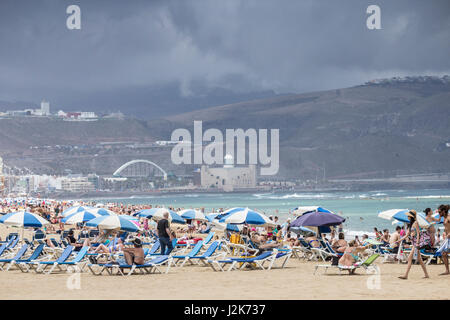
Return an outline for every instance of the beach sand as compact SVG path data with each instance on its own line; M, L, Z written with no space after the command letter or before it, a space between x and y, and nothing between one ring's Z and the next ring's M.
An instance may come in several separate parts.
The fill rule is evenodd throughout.
M356 275L339 274L337 270L329 269L326 275L322 268L314 275L314 266L319 262L306 262L292 257L285 269L259 270L249 270L226 272L215 272L209 267L188 266L171 268L169 274L133 275L128 277L118 276L95 276L89 273L82 273L78 275L63 273L51 275L24 273L15 270L7 271L0 271L0 299L186 299L190 300L219 299L240 299L244 300L261 299L278 299L282 300L299 299L449 299L450 276L439 276L444 270L443 264L427 266L431 279L422 279L423 273L419 265L413 265L408 281L396 278L404 273L406 264L382 264L381 259L376 261L381 275L366 274L364 269L359 269ZM79 290L76 280L79 275Z

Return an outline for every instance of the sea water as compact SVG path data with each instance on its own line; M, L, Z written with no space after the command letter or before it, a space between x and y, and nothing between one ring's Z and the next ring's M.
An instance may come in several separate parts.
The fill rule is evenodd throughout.
M430 207L433 211L441 204L450 204L450 189L425 189L423 190L379 190L363 192L309 192L251 193L202 193L180 194L165 194L156 196L100 199L96 199L97 202L106 203L110 202L128 204L147 204L178 208L204 208L206 213L216 211L220 208L247 207L269 215L278 216L282 224L289 216L293 220L292 210L299 206L321 206L345 217L344 229L347 231L347 235L360 235L364 233L372 233L374 226L381 230L386 228L391 231L396 228L391 222L377 217L379 212L390 209L414 209L418 212L422 212L426 208Z

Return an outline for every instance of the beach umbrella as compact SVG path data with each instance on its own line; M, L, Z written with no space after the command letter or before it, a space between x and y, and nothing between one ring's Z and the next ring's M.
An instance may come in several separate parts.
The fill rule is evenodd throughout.
M0 223L7 225L19 227L34 227L39 228L45 225L49 224L49 221L36 214L25 211L15 212L9 213L5 215L0 218Z
M139 218L138 217L124 214L122 215L118 215L121 217L128 220L133 221L139 221Z
M93 213L86 210L85 211L81 211L73 213L67 216L60 221L64 223L67 224L75 224L89 221L100 216L99 214Z
M395 215L400 215L408 213L411 210L407 209L392 209L380 212L379 211L378 217L388 220L392 220ZM409 222L409 221L410 220L406 221Z
M64 217L65 217L71 214L78 212L89 210L94 208L87 206L73 206L65 210L60 214Z
M276 224L263 214L248 208L242 208L241 210L237 210L232 212L221 218L219 218L219 222L231 224L244 224L253 225L266 226L270 225L271 226L275 226Z
M108 230L119 230L131 232L136 232L139 230L138 226L128 219L123 217L119 215L112 215L110 216L101 216L87 222L86 226L92 227L96 227Z
M401 222L408 223L409 223L409 219L407 215L407 213L411 210L405 209L390 209L392 210L387 210L379 213L378 216L379 217L389 220L394 219ZM430 223L426 220L424 216L419 213L416 215L419 226L422 227L426 228L430 226Z
M227 224L219 222L219 221L220 220L214 219L211 221L213 228L217 228L217 229L222 231L225 230L231 231L238 232L242 231L243 227L243 225Z
M194 220L203 221L209 221L206 217L201 211L192 209L185 209L187 210L182 210L178 212L178 216L179 215L184 219Z
M207 215L206 216L207 220L211 222L221 213L211 213Z
M181 224L185 224L186 222L182 217L172 210L165 208L154 208L150 209L145 209L138 212L137 215L141 217L152 218L155 220L159 220L163 218L164 215L167 211L169 214L169 221L175 223Z
M116 213L110 210L103 208L92 208L88 210L91 212L97 214L101 216L112 216L117 215Z
M316 235L316 232L308 228L301 226L299 227L290 227L290 230L295 233L297 234L308 235Z
M332 226L339 225L345 222L345 218L332 213L320 212L317 211L306 214L304 214L293 221L290 226L292 227L309 226Z
M243 207L235 207L233 208L228 209L223 212L219 213L218 214L216 217L217 219L221 219L229 215L230 214L241 211L247 209Z
M322 207L316 206L299 206L301 207L294 208L292 212L295 216L300 216L306 213L317 212L329 213L333 213L333 212L329 210Z

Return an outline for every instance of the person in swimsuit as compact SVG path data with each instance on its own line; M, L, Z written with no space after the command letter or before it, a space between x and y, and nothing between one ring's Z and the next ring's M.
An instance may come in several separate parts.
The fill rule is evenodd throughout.
M331 244L333 249L334 250L339 253L343 253L347 247L348 245L346 239L345 241L345 237L344 233L340 232L338 235L338 239L336 240Z
M415 253L417 253L417 259L421 266L425 274L424 278L429 278L429 276L425 265L422 259L419 248L420 227L417 221L417 214L415 210L411 210L407 215L410 222L409 223L406 236L399 241L402 241L409 236L411 239L412 244L412 248L408 258L408 263L405 275L398 278L405 280L409 277L408 276L409 272L411 268L413 258Z
M370 246L370 244L368 244L364 246L358 246L355 240L352 240L344 250L344 253L338 262L338 265L343 266L353 266L359 259L358 253L362 252ZM348 270L350 275L351 274L355 274L354 273L356 269L350 269L352 270Z
M444 219L443 223L445 231L443 235L443 242L439 249L438 249L436 253L440 253L442 255L442 259L444 263L446 271L445 272L440 274L441 275L449 275L450 273L448 259L448 254L450 251L450 218L448 215L449 205L440 205L438 209L440 217Z
M425 218L430 224L430 225L427 230L430 236L431 243L431 247L434 247L436 238L435 232L436 234L436 228L435 230L434 224L437 222L439 222L439 219L437 219L432 216L433 212L431 209L432 208L426 208L424 211L425 215L426 213L426 218Z

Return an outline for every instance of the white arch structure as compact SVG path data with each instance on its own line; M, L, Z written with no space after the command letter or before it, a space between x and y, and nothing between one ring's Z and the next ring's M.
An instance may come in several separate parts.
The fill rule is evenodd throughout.
M129 166L138 163L146 163L152 165L158 169L163 173L164 179L165 180L167 180L167 175L166 171L159 166L153 162L148 160L133 160L124 164L113 173L113 176L119 176L121 172Z

